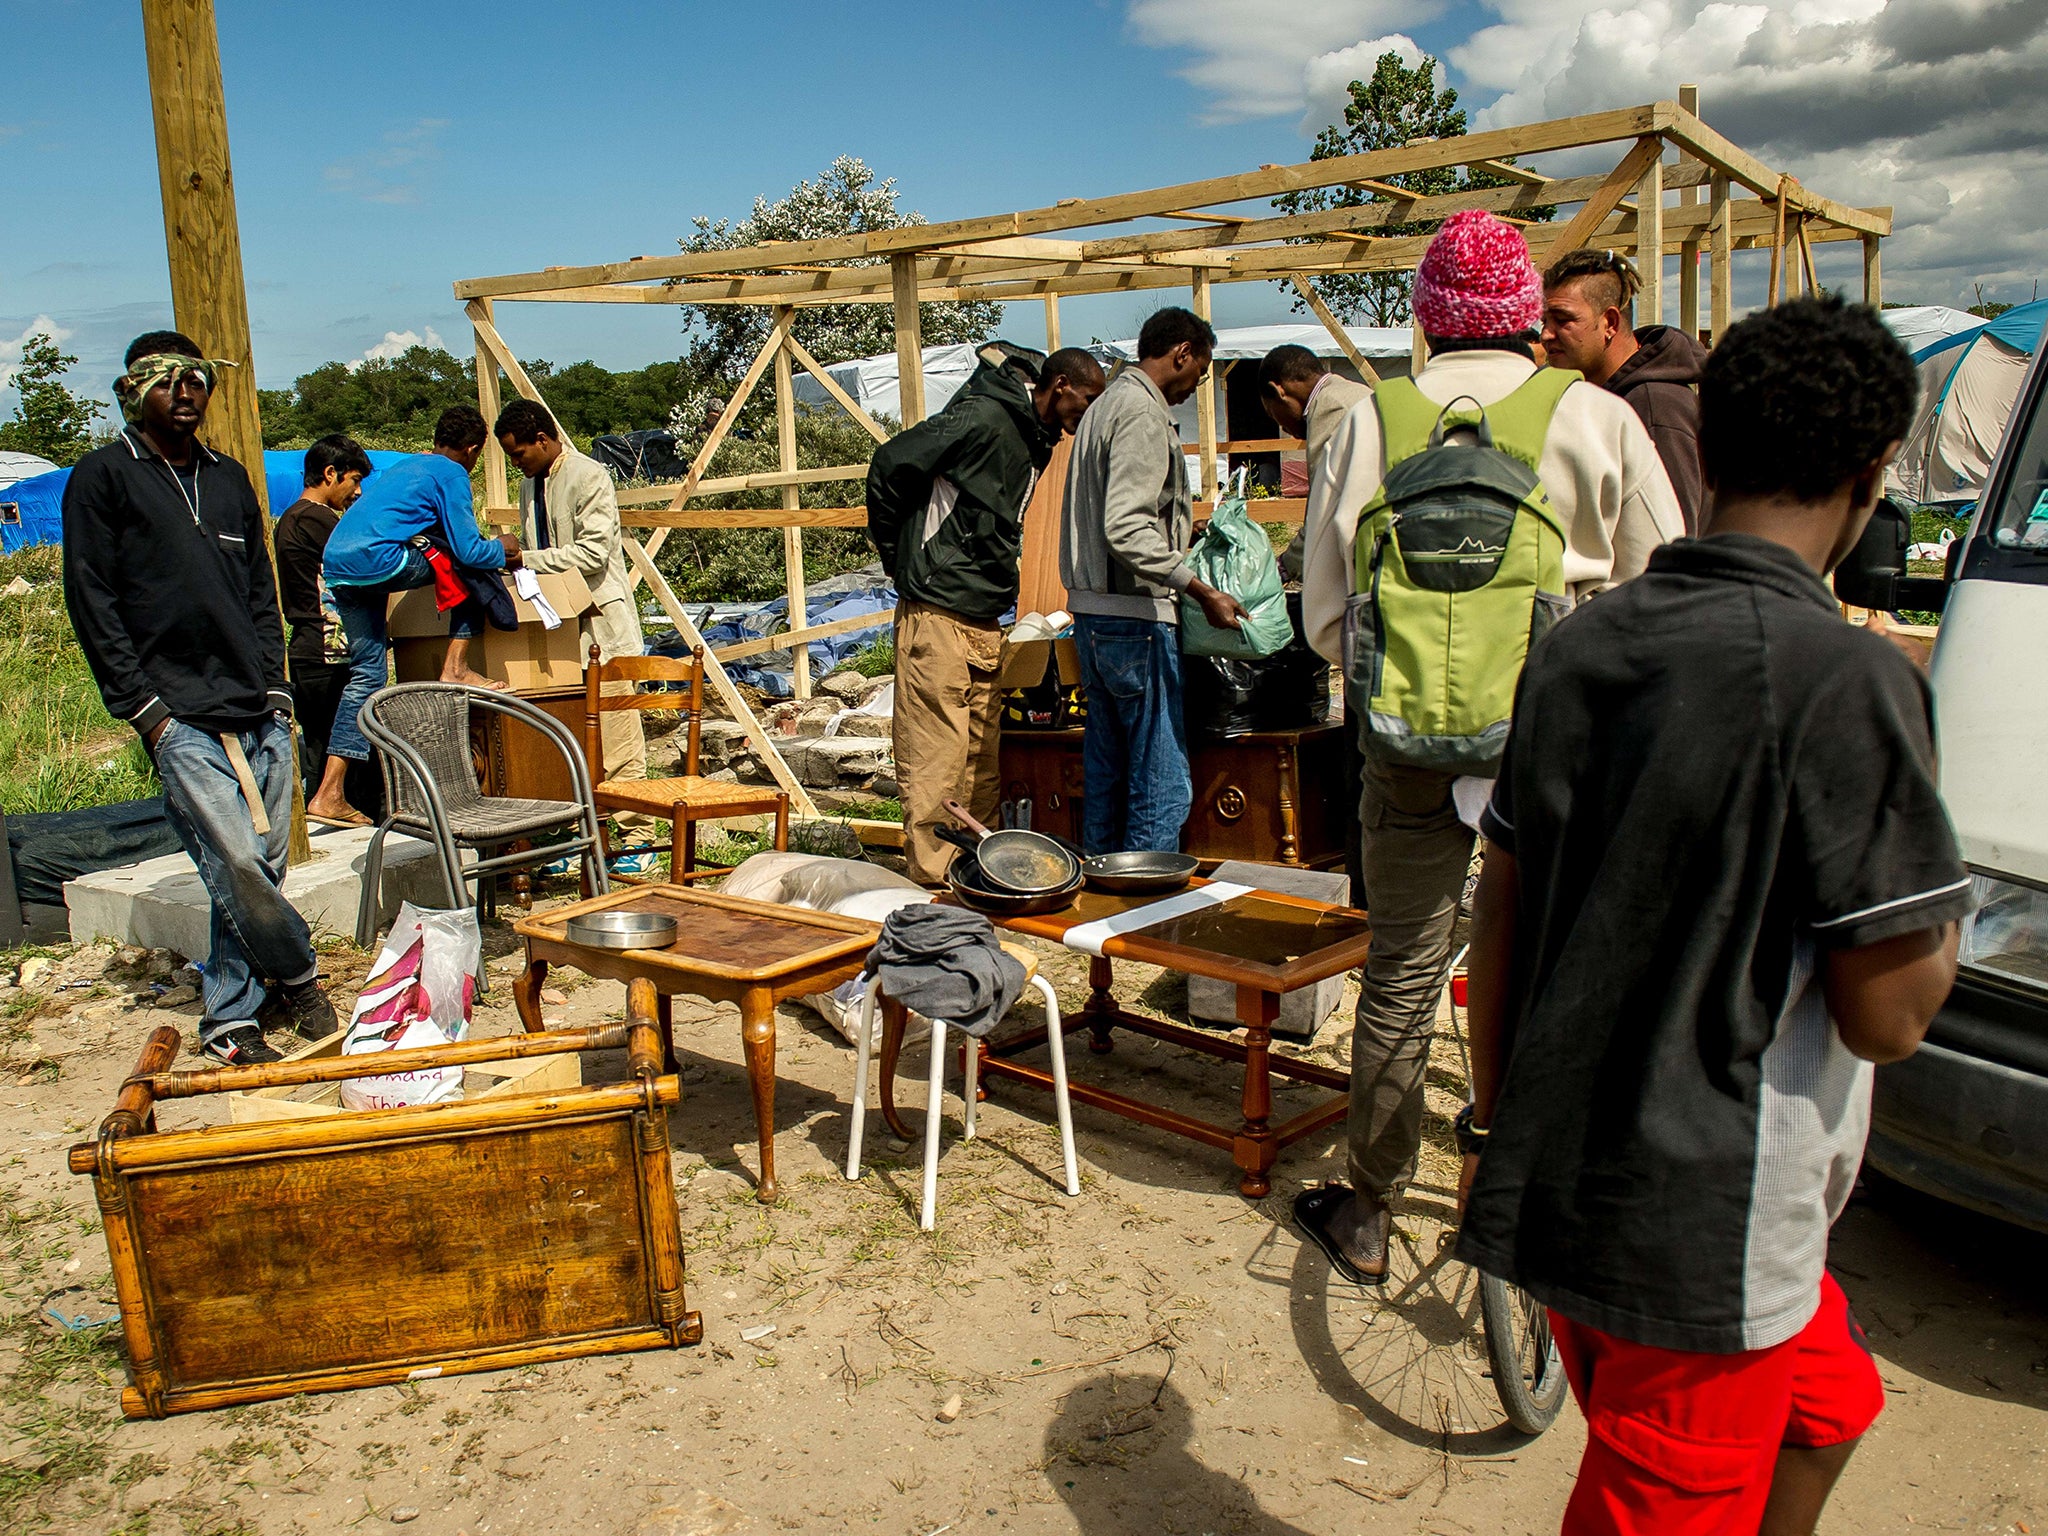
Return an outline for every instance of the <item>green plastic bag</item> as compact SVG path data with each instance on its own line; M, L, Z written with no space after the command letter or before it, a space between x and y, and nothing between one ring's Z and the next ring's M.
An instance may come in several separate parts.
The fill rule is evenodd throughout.
M1222 500L1186 562L1195 578L1236 598L1249 614L1241 629L1219 629L1208 622L1199 604L1183 593L1181 603L1181 648L1184 654L1248 660L1272 656L1289 645L1293 632L1277 561L1265 531L1251 520L1240 490Z

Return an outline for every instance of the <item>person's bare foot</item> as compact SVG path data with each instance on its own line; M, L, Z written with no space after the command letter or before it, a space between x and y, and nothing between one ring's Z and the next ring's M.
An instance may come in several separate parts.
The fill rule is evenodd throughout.
M1367 1276L1382 1277L1386 1273L1391 1220L1388 1208L1369 1194L1356 1192L1330 1213L1325 1229L1352 1264Z
M346 826L361 826L370 824L370 818L353 807L341 796L330 797L317 794L306 803L306 814L310 818Z
M486 676L466 667L445 669L440 679L443 683L460 685L485 690L508 691L509 685Z

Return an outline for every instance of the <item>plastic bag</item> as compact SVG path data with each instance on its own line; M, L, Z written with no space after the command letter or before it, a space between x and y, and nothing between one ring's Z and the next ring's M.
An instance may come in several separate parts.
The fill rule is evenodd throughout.
M1238 491L1218 504L1203 535L1186 560L1195 578L1236 598L1249 615L1240 629L1218 629L1207 621L1199 604L1184 594L1181 601L1181 648L1184 654L1249 660L1269 656L1282 650L1292 637L1281 574L1266 533L1250 520L1242 494L1244 476L1240 470Z
M405 902L357 999L342 1045L344 1056L452 1043L466 1038L481 955L480 929L475 908L442 911L419 909ZM463 1069L458 1066L343 1081L339 1096L344 1107L357 1110L432 1104L461 1097Z

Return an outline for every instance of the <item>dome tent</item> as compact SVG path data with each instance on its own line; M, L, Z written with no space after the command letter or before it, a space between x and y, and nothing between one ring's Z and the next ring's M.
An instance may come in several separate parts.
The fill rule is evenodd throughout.
M2048 300L2037 300L1934 342L1913 354L1920 379L1921 397L1915 419L1888 479L1891 488L1920 503L1973 502L1980 494L2029 364L2048 325Z

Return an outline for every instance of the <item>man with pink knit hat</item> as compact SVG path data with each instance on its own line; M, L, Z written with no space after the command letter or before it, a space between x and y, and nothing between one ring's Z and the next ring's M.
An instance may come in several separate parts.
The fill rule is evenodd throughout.
M1372 913L1374 937L1356 1012L1347 1134L1351 1182L1303 1192L1295 1204L1296 1221L1348 1280L1373 1285L1385 1280L1391 1205L1416 1172L1430 1040L1451 961L1451 941L1476 835L1460 807L1476 818L1488 782L1392 760L1365 741L1360 814L1364 891L1353 896ZM1537 465L1541 486L1566 533L1562 570L1569 598L1577 603L1642 571L1653 549L1684 534L1680 507L1651 438L1625 400L1578 380L1558 394ZM1494 407L1531 381L1542 323L1543 287L1520 230L1483 211L1469 209L1446 220L1418 268L1412 301L1430 356L1412 383L1426 401L1438 406ZM1379 490L1388 468L1381 413L1370 399L1356 406L1337 428L1309 491L1303 574L1304 622L1309 643L1331 662L1344 666L1343 620L1355 580L1354 540L1361 512Z

